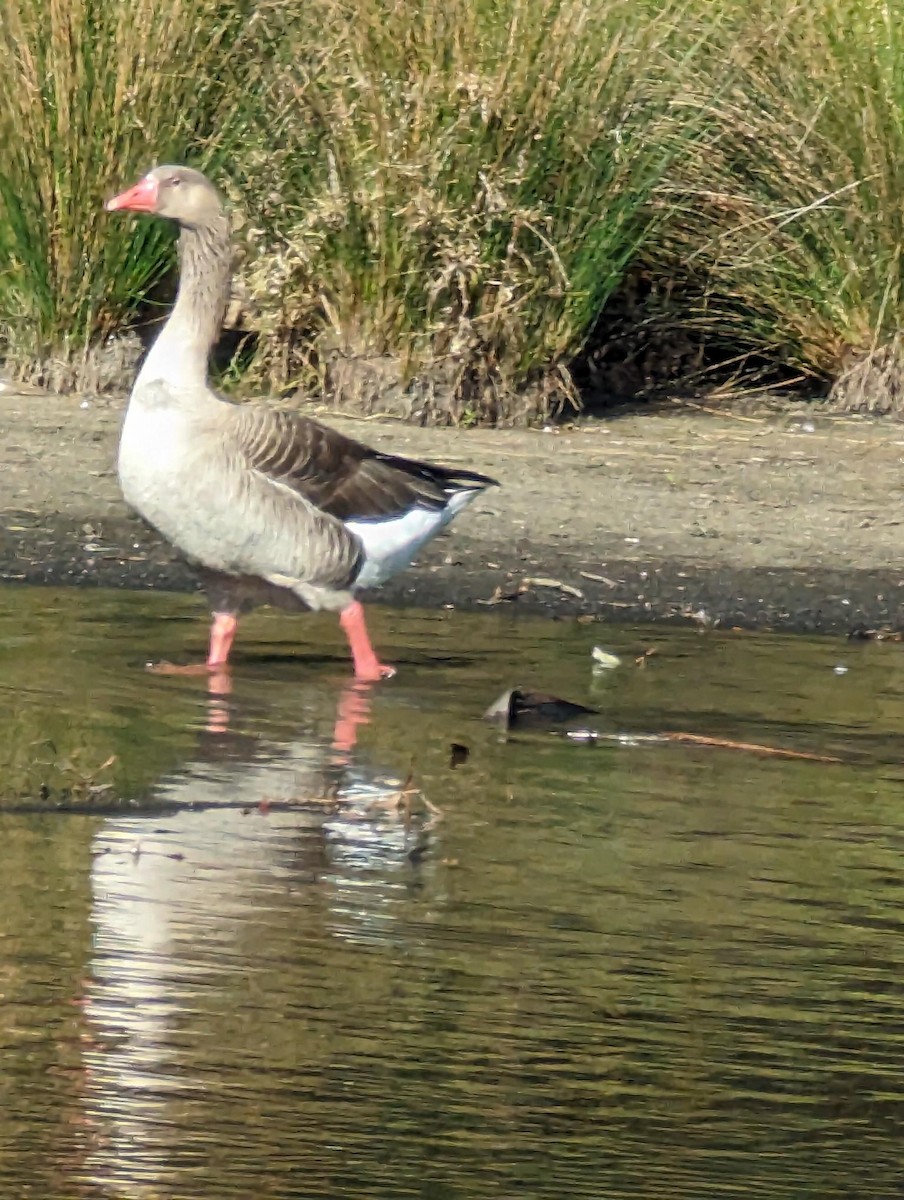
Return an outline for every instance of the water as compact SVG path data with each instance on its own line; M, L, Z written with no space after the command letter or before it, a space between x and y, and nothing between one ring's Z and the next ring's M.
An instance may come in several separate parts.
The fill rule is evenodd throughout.
M366 696L346 687L345 653L333 620L258 614L243 627L231 694L208 694L204 680L146 675L145 657L189 659L204 648L199 607L192 599L8 589L0 593L0 832L4 880L0 922L0 1197L172 1200L304 1197L544 1197L898 1197L904 1168L904 1020L902 910L904 647L893 645L515 620L508 609L475 616L373 612L374 639L401 674ZM841 758L832 764L625 737L579 745L542 729L504 739L478 715L506 686L540 687L601 709L592 726L606 736L686 731ZM600 641L625 659L618 672L593 677L589 651ZM467 763L450 768L451 743L469 746ZM415 793L397 796L410 771Z

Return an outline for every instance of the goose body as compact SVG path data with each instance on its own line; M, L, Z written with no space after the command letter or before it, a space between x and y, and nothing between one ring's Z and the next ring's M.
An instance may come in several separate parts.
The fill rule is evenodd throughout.
M240 612L261 601L337 611L349 639L357 677L370 679L393 673L379 662L370 644L356 591L381 584L409 565L421 549L494 480L474 472L435 465L380 452L307 417L254 405L234 405L215 395L207 385L207 357L219 330L229 286L231 251L228 223L216 191L202 174L185 167L160 167L106 205L110 210L125 209L169 217L180 223L180 287L174 310L147 357L133 387L122 432L117 468L126 502L200 570L214 614L207 669L218 669L226 662Z

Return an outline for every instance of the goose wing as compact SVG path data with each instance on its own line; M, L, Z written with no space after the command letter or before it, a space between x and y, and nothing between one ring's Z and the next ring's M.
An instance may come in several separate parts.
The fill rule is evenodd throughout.
M256 407L237 408L236 431L241 449L249 467L281 485L289 487L317 510L342 522L388 520L417 508L442 511L453 497L463 492L477 492L496 483L492 478L472 471L435 465L377 451L308 417Z

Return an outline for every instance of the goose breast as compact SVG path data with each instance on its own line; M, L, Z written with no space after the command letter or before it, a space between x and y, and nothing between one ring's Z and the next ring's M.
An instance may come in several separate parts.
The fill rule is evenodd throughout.
M220 416L182 406L176 402L131 407L123 429L119 459L120 482L127 501L186 557L210 570L228 575L255 576L298 592L311 606L320 607L323 600L310 589L346 589L356 576L362 552L359 541L338 521L314 509L300 494L248 467L240 447L233 445Z

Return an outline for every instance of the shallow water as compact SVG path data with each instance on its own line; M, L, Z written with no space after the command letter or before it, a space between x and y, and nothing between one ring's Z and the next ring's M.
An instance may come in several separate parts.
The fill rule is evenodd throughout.
M49 1198L454 1197L898 1197L904 1161L904 1021L902 913L904 646L518 620L508 609L473 615L372 612L374 638L400 675L366 694L348 687L345 653L333 620L258 614L243 625L230 694L208 694L205 680L146 675L145 658L189 659L204 649L201 609L188 598L7 589L0 592L0 828L5 883L0 918L0 1196ZM504 739L478 716L506 686L543 688L599 708L591 744L539 729ZM782 759L736 750L634 739L676 730L840 758L840 763ZM598 642L624 656L618 671L593 676L589 651ZM451 769L451 743L469 746L468 762ZM397 790L410 774L414 789L400 805Z

